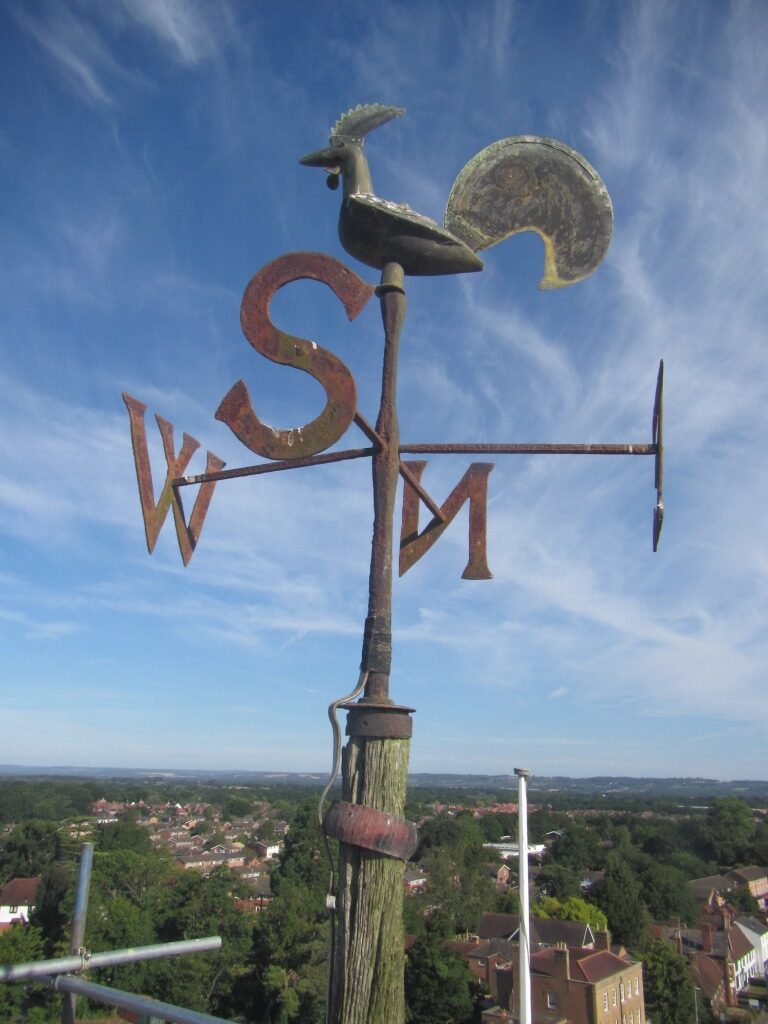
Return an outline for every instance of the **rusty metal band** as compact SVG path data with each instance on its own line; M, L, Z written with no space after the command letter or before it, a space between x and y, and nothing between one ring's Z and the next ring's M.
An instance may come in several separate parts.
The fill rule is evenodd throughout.
M352 737L383 738L398 738L407 739L412 736L413 724L410 715L413 709L397 706L366 706L365 701L353 706L347 706L348 714L346 729L346 735Z
M326 834L344 843L406 861L412 856L418 844L417 825L402 818L367 806L354 804L344 801L334 801L326 814L323 825Z

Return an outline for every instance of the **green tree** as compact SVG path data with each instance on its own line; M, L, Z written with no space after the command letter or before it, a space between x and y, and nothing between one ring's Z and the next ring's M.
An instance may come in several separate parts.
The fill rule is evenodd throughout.
M576 921L588 924L594 930L605 930L608 926L607 916L596 906L579 897L569 897L562 902L554 897L545 896L531 903L531 914L535 916L566 921Z
M103 852L119 850L131 850L138 853L146 854L153 851L147 828L139 827L131 817L122 817L112 824L99 826L95 839L97 849Z
M760 914L760 907L757 901L747 889L741 889L729 892L728 896L728 900L739 912L752 915Z
M52 862L43 871L40 886L38 890L35 909L32 915L32 923L40 927L45 943L47 957L63 953L70 930L76 880L76 868L74 863L60 862Z
M61 838L56 825L46 821L29 821L23 823L13 830L0 848L0 881L4 882L15 877L33 877L42 874L45 867L61 856Z
M487 851L483 849L484 833L480 823L470 815L461 815L455 818L447 815L439 815L424 825L416 858L426 871L429 890L429 904L436 908L427 921L428 930L435 935L451 937L455 934L474 930L482 912L492 905L494 900L494 889L487 871Z
M581 891L579 873L566 865L554 863L543 867L536 876L536 885L548 895L560 900L579 896Z
M645 859L637 874L641 886L643 898L653 920L663 921L678 917L685 924L692 924L696 921L699 911L683 873L674 867L659 863L649 858Z
M745 801L735 797L715 798L701 827L701 840L704 854L716 860L719 865L731 867L739 863L747 863L750 858L752 843L758 833L752 810Z
M583 824L575 822L564 829L560 837L553 845L551 849L551 858L553 862L563 866L568 867L577 872L587 869L599 869L603 864L604 856L595 830L588 828Z
M251 815L253 808L253 804L252 800L241 795L234 794L230 794L222 801L221 808L221 814L225 820Z
M14 983L0 986L0 1021L28 1021L36 1010L38 1016L51 1002L50 996L38 987L30 988L22 984ZM13 927L0 934L0 964L13 964L33 962L43 959L45 955L43 934L39 929L31 925ZM48 1018L45 1013L43 1019Z
M502 913L506 913L518 915L520 911L519 892L514 889L508 889L506 892L498 891L495 896L494 908L495 912Z
M254 935L254 949L250 971L240 981L237 991L240 1002L248 1018L275 1022L300 1021L304 1024L321 1024L324 1018L327 979L328 915L325 903L330 877L330 868L317 818L317 805L312 799L298 808L279 864L271 878L274 899L266 911L258 915Z
M653 939L648 945L643 955L643 978L644 992L647 1014L654 1024L693 1024L696 1018L693 985L685 959L663 940Z
M589 901L595 903L605 914L615 941L621 943L630 948L636 948L644 943L649 919L648 911L641 895L640 885L630 867L619 854L611 853L607 859L604 879L589 891Z
M183 872L166 892L165 898L158 908L158 936L161 942L215 935L221 936L223 943L220 951L181 958L178 962L157 961L150 994L191 1008L226 1017L232 1012L237 981L245 971L252 945L252 921L235 908L233 898L238 883L237 879L227 867L214 869L208 879L191 872Z
M405 971L406 1018L416 1024L471 1024L474 1015L473 976L463 962L437 939L429 936L414 945L408 954Z

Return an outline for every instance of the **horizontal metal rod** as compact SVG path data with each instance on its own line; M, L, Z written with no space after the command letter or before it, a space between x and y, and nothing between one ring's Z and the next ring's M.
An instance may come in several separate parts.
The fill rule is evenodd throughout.
M531 443L509 444L410 444L398 446L400 454L542 454L591 455L657 455L657 444L543 444ZM174 478L171 482L173 487L179 487L263 474L356 459L373 456L375 448L363 448L261 464L234 469ZM426 492L419 495L434 514L438 514ZM401 471L401 475L408 479L405 473ZM414 482L408 480L412 487Z
M0 982L14 982L37 978L82 971L157 958L175 956L191 953L212 951L220 948L222 944L221 938L217 936L157 944L132 948L127 948L92 954L88 956L72 955L60 958L20 964L0 965Z
M114 1006L141 1014L151 1015L174 1024L232 1024L225 1019L176 1006L147 997L136 995L81 979L68 977L57 977L53 983L53 988L57 991L73 993L90 999L96 1002Z
M607 444L603 443L589 444L489 444L417 444L401 445L398 450L403 454L552 454L623 455L655 455L658 447L653 444Z
M374 452L374 448L362 448L342 451L320 455L303 457L291 460L284 460L235 469L214 472L175 478L171 482L172 486L178 487L262 474L356 459L371 456Z

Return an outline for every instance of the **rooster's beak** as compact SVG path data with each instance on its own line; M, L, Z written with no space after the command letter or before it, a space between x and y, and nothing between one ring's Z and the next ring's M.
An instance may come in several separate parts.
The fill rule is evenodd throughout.
M338 153L333 149L328 148L309 153L301 158L299 162L304 166L317 167L321 167L331 174L339 174L341 169L338 163Z

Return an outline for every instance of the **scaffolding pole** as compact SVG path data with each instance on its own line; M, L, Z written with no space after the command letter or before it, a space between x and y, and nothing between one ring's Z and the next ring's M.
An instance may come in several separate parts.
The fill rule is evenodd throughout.
M173 1024L232 1024L224 1019L162 1002L148 997L140 996L77 978L62 976L53 980L53 989L64 993L83 996L96 1002L155 1017Z
M74 906L73 910L70 951L74 955L81 955L85 947L85 934L94 848L93 842L87 842L82 845L79 864ZM61 1018L62 1024L75 1024L76 1018L77 995L69 994L64 996Z
M62 958L8 965L0 965L0 983L10 983L38 979L46 979L56 975L78 973L83 971L165 957L179 956L183 954L213 951L221 948L222 939L216 936L178 941L132 948L127 948L100 953L89 954L85 953Z

